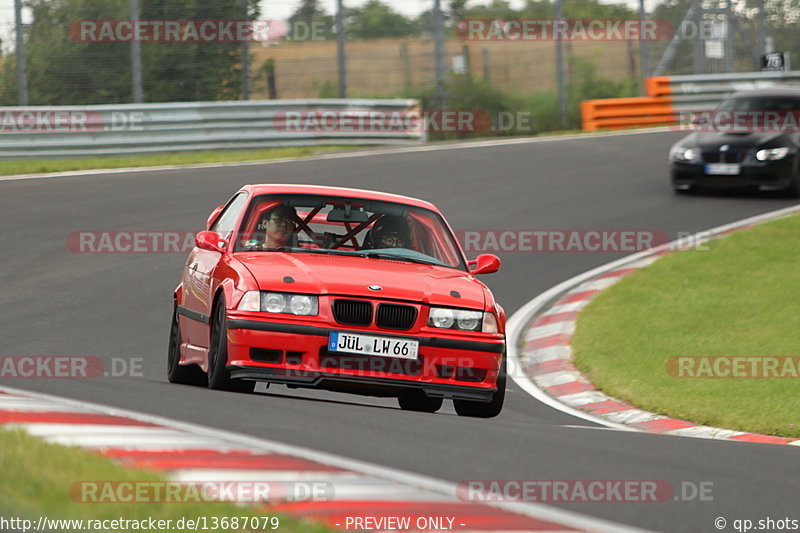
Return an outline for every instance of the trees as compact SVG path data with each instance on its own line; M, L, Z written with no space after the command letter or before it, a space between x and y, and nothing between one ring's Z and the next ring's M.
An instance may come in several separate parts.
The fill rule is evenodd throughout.
M319 0L302 0L301 4L289 19L289 38L295 38L299 35L310 35L312 29L316 30L317 27L323 27L324 31L321 37L324 39L330 39L335 38L334 25L334 17L327 14L323 8L319 6Z
M33 21L26 29L26 53L28 76L29 100L32 105L49 105L119 103L132 101L130 42L79 42L69 31L71 22L129 19L129 0L29 0L28 5L32 8ZM216 100L237 98L241 90L241 42L188 41L184 42L142 42L143 96L147 102ZM242 1L218 2L214 0L141 0L141 20L242 20L259 16L255 7L246 15ZM0 104L11 105L16 103L15 61L8 60L4 62L0 86Z
M385 37L399 37L415 35L418 33L418 28L414 21L409 19L378 0L370 0L362 7L348 10L346 30L349 38L358 39L371 39Z

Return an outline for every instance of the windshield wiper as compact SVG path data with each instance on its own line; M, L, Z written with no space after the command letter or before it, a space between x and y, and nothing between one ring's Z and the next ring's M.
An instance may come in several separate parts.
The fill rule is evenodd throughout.
M398 260L421 264L437 266L442 266L438 261L430 261L418 258L413 258L402 255L399 255L385 252L373 251L367 251L363 253L365 257L374 258L394 260Z

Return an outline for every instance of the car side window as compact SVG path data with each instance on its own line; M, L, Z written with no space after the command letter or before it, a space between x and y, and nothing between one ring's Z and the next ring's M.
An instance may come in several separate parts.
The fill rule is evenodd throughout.
M234 229L234 225L246 202L247 198L246 194L242 192L235 197L222 212L210 229L220 234L232 232Z

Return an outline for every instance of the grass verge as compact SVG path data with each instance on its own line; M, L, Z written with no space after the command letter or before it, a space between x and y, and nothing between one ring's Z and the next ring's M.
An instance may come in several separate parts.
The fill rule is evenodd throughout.
M357 148L352 146L326 146L322 147L295 147L260 149L256 150L181 152L136 156L118 157L106 157L22 160L0 161L0 175L31 174L99 169L145 167L150 166L184 165L231 162L260 161L311 156L321 153Z
M800 438L800 378L779 364L780 377L721 377L727 370L722 365L707 375L696 362L692 374L705 377L677 377L676 357L734 356L744 357L800 356L800 267L800 217L792 215L709 242L709 251L692 250L674 253L634 273L601 293L581 312L572 342L576 365L601 391L646 410L715 427ZM763 369L764 359L744 362L749 370L754 364ZM742 375L732 365L726 373Z
M28 519L36 525L39 518L74 520L142 520L151 517L157 520L172 520L172 527L162 528L114 527L92 528L87 526L82 530L147 531L178 531L177 521L182 518L196 519L204 516L210 531L277 531L293 533L327 533L331 530L318 525L280 515L260 513L255 506L242 506L231 503L80 503L80 491L74 484L87 481L144 482L160 482L166 479L156 473L144 470L123 468L110 460L80 449L47 443L20 430L0 430L0 462L3 466L3 474L0 478L0 515L7 520L13 517ZM243 517L259 517L259 528L249 529L241 526L212 529L213 517L224 518ZM60 527L52 524L44 530L57 531L79 531L76 525ZM270 528L267 517L278 517L279 526ZM18 527L11 527L15 531L23 531ZM180 530L192 530L190 526Z

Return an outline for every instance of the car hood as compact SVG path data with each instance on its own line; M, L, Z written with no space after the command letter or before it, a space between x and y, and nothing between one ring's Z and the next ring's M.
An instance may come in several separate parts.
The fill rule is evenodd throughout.
M465 272L457 269L400 261L328 254L304 253L260 252L256 253L239 253L235 256L254 276L261 290L318 294L343 295L370 298L393 299L437 305L477 309L484 309L486 286ZM375 285L382 287L378 292L368 288Z
M689 138L690 142L695 144L702 149L711 150L716 150L723 145L729 145L730 149L747 149L764 146L797 146L797 134L784 132L755 132L733 133L711 132L699 132L692 134Z

